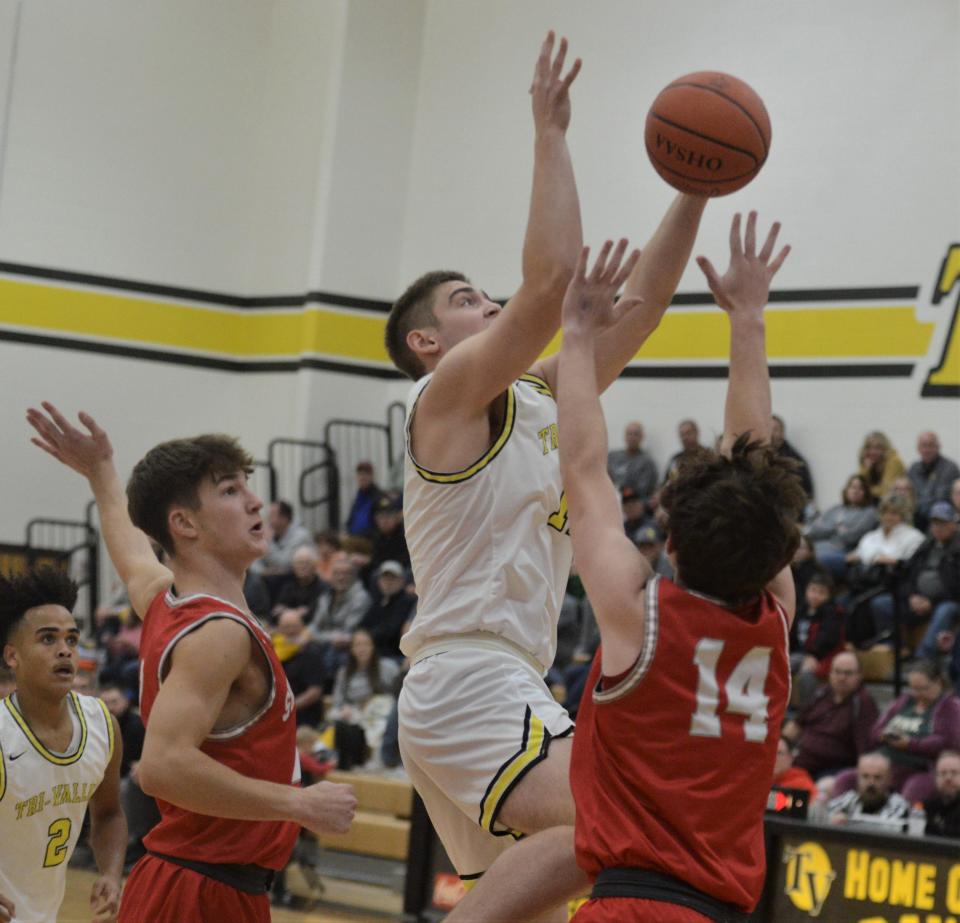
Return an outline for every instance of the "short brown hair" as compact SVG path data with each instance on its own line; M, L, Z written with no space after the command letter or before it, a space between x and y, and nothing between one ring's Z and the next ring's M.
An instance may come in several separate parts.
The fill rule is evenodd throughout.
M427 372L421 360L407 343L406 338L410 331L419 327L436 324L436 318L433 312L433 293L440 284L451 281L468 282L467 276L459 272L447 270L437 270L426 273L413 282L393 305L386 325L385 336L385 345L388 353L397 368L415 381Z
M174 440L154 446L135 467L127 484L128 511L133 523L155 541L172 557L175 553L167 519L171 505L182 505L195 510L200 506L198 488L203 481L243 471L250 474L254 460L233 437L219 434L206 434L191 438Z
M796 462L779 456L768 446L751 440L748 433L737 438L729 458L706 448L681 461L676 475L663 490L661 504L669 515L669 532L677 560L678 576L688 588L716 597L729 604L740 604L757 595L791 560L800 540L799 519L807 499L795 474Z

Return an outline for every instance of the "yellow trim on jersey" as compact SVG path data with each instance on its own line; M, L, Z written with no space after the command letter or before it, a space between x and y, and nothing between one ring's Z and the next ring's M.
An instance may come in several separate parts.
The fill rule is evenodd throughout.
M494 825L502 801L522 773L543 757L547 734L543 721L536 716L528 707L528 724L525 730L523 746L520 751L503 765L497 774L493 783L485 795L481 804L480 826L494 834Z
M428 481L438 483L456 483L464 481L472 477L493 461L506 444L513 430L516 416L516 398L512 385L507 391L507 403L504 421L500 434L484 455L469 467L460 471L451 473L438 473L422 467L411 457L415 469L422 478Z
M554 395L548 383L543 379L526 372L525 374L520 376L520 380L532 385L536 391L549 397L554 399Z
M78 761L83 754L87 738L87 726L81 705L76 693L70 691L69 695L81 726L81 738L76 753L65 756L59 756L51 752L39 741L10 697L3 701L12 716L34 748L45 759L53 764L63 766L72 764Z
M113 718L107 707L102 699L98 698L96 700L104 714L107 726L107 730L109 743L109 749L108 762L113 759L115 744L115 734Z

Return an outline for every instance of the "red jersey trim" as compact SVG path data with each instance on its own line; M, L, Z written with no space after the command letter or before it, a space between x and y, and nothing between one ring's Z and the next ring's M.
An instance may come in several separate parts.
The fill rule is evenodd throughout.
M165 664L176 644L184 637L211 621L219 619L228 619L239 623L262 645L252 627L242 616L231 612L214 612L206 615L187 626L175 635L164 649L158 661L157 674L158 691L162 684ZM273 669L268 660L270 679L270 690L265 702L255 714L242 723L218 732L212 732L207 736L207 740L221 741L239 737L248 730L269 711L276 698L276 684ZM200 597L217 599L206 594L196 594L196 596L185 597L177 603Z
M621 699L635 688L640 683L651 667L656 650L659 632L659 591L660 576L656 575L648 583L646 589L644 624L644 637L641 650L634 665L625 678L614 686L604 689L601 676L591 693L594 704L607 704Z

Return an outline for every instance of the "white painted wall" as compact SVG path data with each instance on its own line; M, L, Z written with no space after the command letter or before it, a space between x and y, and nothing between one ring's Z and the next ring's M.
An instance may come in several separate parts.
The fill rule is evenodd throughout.
M722 260L730 213L750 206L782 220L795 250L777 282L781 289L920 284L920 318L940 324L914 380L776 381L773 392L791 439L811 460L822 501L831 504L867 429L885 428L908 461L919 429L939 429L949 455L960 456L959 402L918 398L922 376L940 355L953 298L928 308L933 279L949 243L960 240L960 63L960 9L955 0L810 2L604 0L590 5L568 0L273 0L140 0L47 0L23 5L0 187L0 260L253 295L320 289L389 300L420 272L440 266L462 267L492 292L507 294L517 285L530 178L532 131L527 90L538 45L550 25L569 35L586 66L575 88L570 141L579 180L588 242L623 232L644 240L673 195L648 165L641 138L646 110L660 88L679 74L706 68L728 70L751 82L768 104L774 128L771 158L752 186L709 207L698 249ZM0 343L0 424L5 435L0 474L4 509L0 540L17 541L30 515L81 510L86 492L27 446L22 408L46 395L72 409L85 405L111 425L124 473L146 447L163 438L220 427L235 433L258 455L272 435L316 436L331 415L381 420L386 403L405 396L405 384L329 374L235 375ZM604 398L615 445L625 421L637 416L647 423L650 449L661 464L675 450L674 422L692 415L707 432L719 426L723 390L721 382L628 380L617 383ZM11 30L18 3L0 0L0 107L7 98ZM703 291L695 266L683 279L681 291Z

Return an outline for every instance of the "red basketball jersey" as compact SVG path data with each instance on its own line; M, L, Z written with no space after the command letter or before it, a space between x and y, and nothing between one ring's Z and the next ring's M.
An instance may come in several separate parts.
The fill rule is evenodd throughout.
M749 912L758 903L764 880L763 814L770 789L779 734L790 692L786 613L768 592L748 609L735 612L662 578L654 578L647 587L645 643L637 662L616 685L599 688L601 653L596 654L578 715L571 767L571 782L576 805L576 844L578 864L593 878L604 868L637 867L672 875L719 900Z
M300 780L293 695L269 637L253 618L225 600L200 594L178 598L164 591L153 600L144 619L141 644L140 703L142 718L149 734L150 713L175 645L186 635L214 619L231 619L242 624L259 644L271 668L270 694L261 711L243 725L210 735L200 748L203 753L245 776L281 784L297 784ZM216 805L210 804L210 815L193 813L157 798L162 821L143 839L147 848L156 853L211 863L254 864L278 870L286 865L294 846L300 827L292 822L247 821L215 817Z

